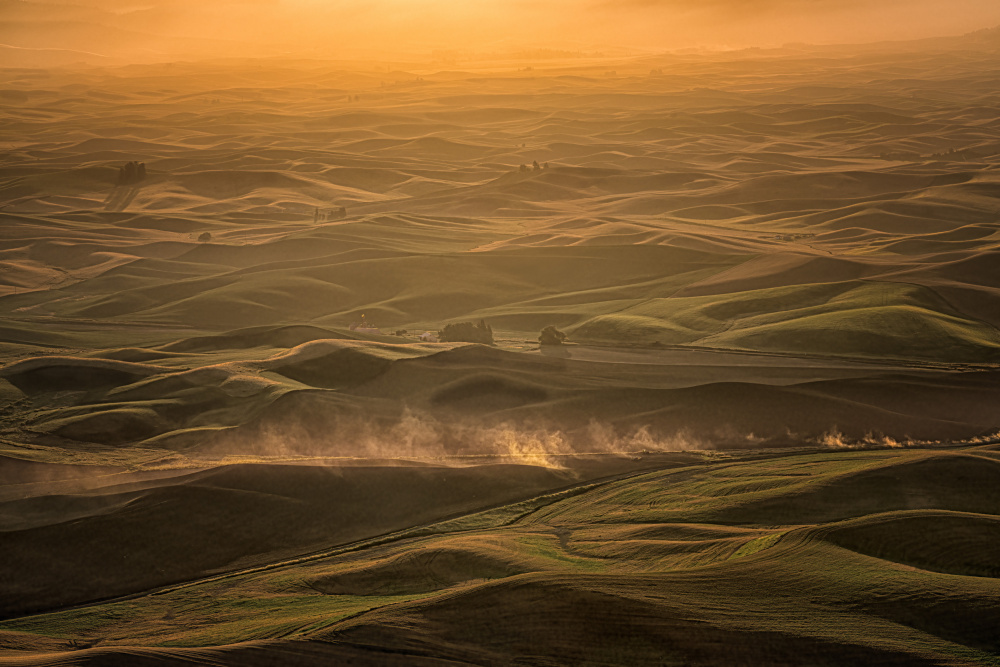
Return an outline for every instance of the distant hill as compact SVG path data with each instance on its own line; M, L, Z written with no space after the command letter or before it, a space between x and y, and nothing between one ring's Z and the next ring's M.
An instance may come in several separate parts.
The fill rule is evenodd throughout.
M321 11L288 3L280 9L263 0L236 2L221 0L200 3L183 0L153 0L119 12L107 11L105 3L88 0L64 0L58 3L41 0L9 0L0 4L1 46L36 50L14 52L4 49L3 67L47 67L76 64L98 65L165 62L224 56L264 57L294 54L313 56L337 53L337 59L345 58L344 48L355 48L354 53L376 54L380 46L365 43L361 51L356 50L358 34L377 39L373 26L362 23L347 31L338 32L334 21L327 36L324 28L335 14L328 8ZM963 35L906 41L820 46L801 43L777 49L752 49L764 55L791 52L812 53L849 49L855 53L942 50L994 50L1000 47L1000 28L991 28ZM632 49L606 44L599 46L579 44L570 51L551 48L552 44L521 45L519 56L505 50L506 58L541 60L587 52L609 55L636 52Z
M100 65L163 62L180 59L239 54L246 55L268 49L259 44L241 43L189 35L178 15L169 20L160 12L142 11L117 14L92 6L79 3L52 4L30 0L13 0L0 6L0 19L3 23L0 45L3 49L3 66L26 67L47 67L82 63Z

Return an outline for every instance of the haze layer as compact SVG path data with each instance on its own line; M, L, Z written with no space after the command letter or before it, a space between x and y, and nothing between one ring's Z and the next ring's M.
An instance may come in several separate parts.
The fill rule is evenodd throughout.
M146 0L140 3L117 0L11 0L0 7L3 31L0 35L0 51L9 63L53 61L110 64L162 62L232 56L263 56L380 59L432 54L442 61L501 54L538 58L558 52L619 54L696 48L714 50L753 47L772 47L790 43L862 43L923 38L969 32L1000 23L1000 7L990 0L773 0L539 0L533 3L504 0L265 0Z

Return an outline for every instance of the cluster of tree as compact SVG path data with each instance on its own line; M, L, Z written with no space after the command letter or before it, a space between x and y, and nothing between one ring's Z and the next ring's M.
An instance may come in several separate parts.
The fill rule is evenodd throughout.
M519 167L519 172L524 173L531 171L537 172L549 168L548 162L541 166L537 161L533 161L532 165L530 168L525 164L521 164Z
M539 341L540 345L562 345L568 336L563 332L559 330L554 326L550 325L543 328L540 334Z
M452 323L445 326L442 330L438 332L438 338L440 342L463 342L478 343L488 345L494 345L494 340L492 327L485 322L485 320L481 320L477 325L471 322Z
M900 150L880 153L879 158L884 160L897 161L915 161L936 160L967 161L978 157L974 150L964 149L959 150L951 148L946 151L925 155L912 151L904 151Z
M432 333L428 332L420 336L421 340L428 340L434 342L462 342L495 345L493 328L482 319L477 324L470 321L449 324L437 332L436 339ZM556 346L563 345L567 339L567 334L550 324L542 329L538 340L541 346ZM355 323L350 326L352 330L369 326L362 314L362 324ZM405 337L409 332L403 328L393 331L394 336Z
M314 223L343 219L347 217L347 211L345 207L340 207L332 209L321 209L317 207L314 212Z
M949 148L947 151L938 153L931 154L930 159L940 159L967 160L965 150L957 150L954 148Z
M146 177L146 168L144 162L129 161L124 166L119 168L117 185L131 185L143 181Z

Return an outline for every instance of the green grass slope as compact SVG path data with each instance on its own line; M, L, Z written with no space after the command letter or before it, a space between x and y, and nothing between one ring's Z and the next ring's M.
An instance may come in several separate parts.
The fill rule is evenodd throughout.
M73 664L178 663L200 656L218 665L251 664L284 656L287 665L317 665L339 660L381 662L381 657L439 664L551 664L826 665L1000 665L1000 582L995 565L1000 496L996 496L995 463L971 448L958 451L851 451L728 459L597 483L336 550L118 602L10 620L0 624L0 650L9 664L26 665L38 660L74 660Z
M599 316L578 326L572 333L575 340L615 343L695 344L699 346L821 355L985 362L1000 360L1000 331L990 325L961 315L927 287L890 283L851 282L782 287L700 297L686 297L648 300L613 314Z

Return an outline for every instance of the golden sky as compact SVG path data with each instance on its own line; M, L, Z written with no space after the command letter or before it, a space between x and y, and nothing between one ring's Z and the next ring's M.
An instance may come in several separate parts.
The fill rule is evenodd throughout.
M388 42L382 45L435 45L442 48L471 48L496 43L544 43L559 47L573 43L606 44L667 49L695 46L743 46L781 44L790 41L829 42L853 42L959 33L1000 24L1000 1L996 0L259 0L249 3L217 2L218 6L239 7L268 18L269 27L320 39L329 35L353 44Z
M10 18L12 11L71 21L81 17L96 25L129 32L216 41L219 49L252 50L254 45L274 45L288 54L336 56L356 52L417 52L440 49L486 52L521 48L588 49L612 46L661 51L694 47L727 48L780 45L788 42L853 43L959 34L1000 24L1000 0L123 0L4 0L0 18ZM107 48L114 48L117 34L105 31L101 41ZM31 6L59 4L59 10L32 13ZM1 35L0 43L11 43Z

